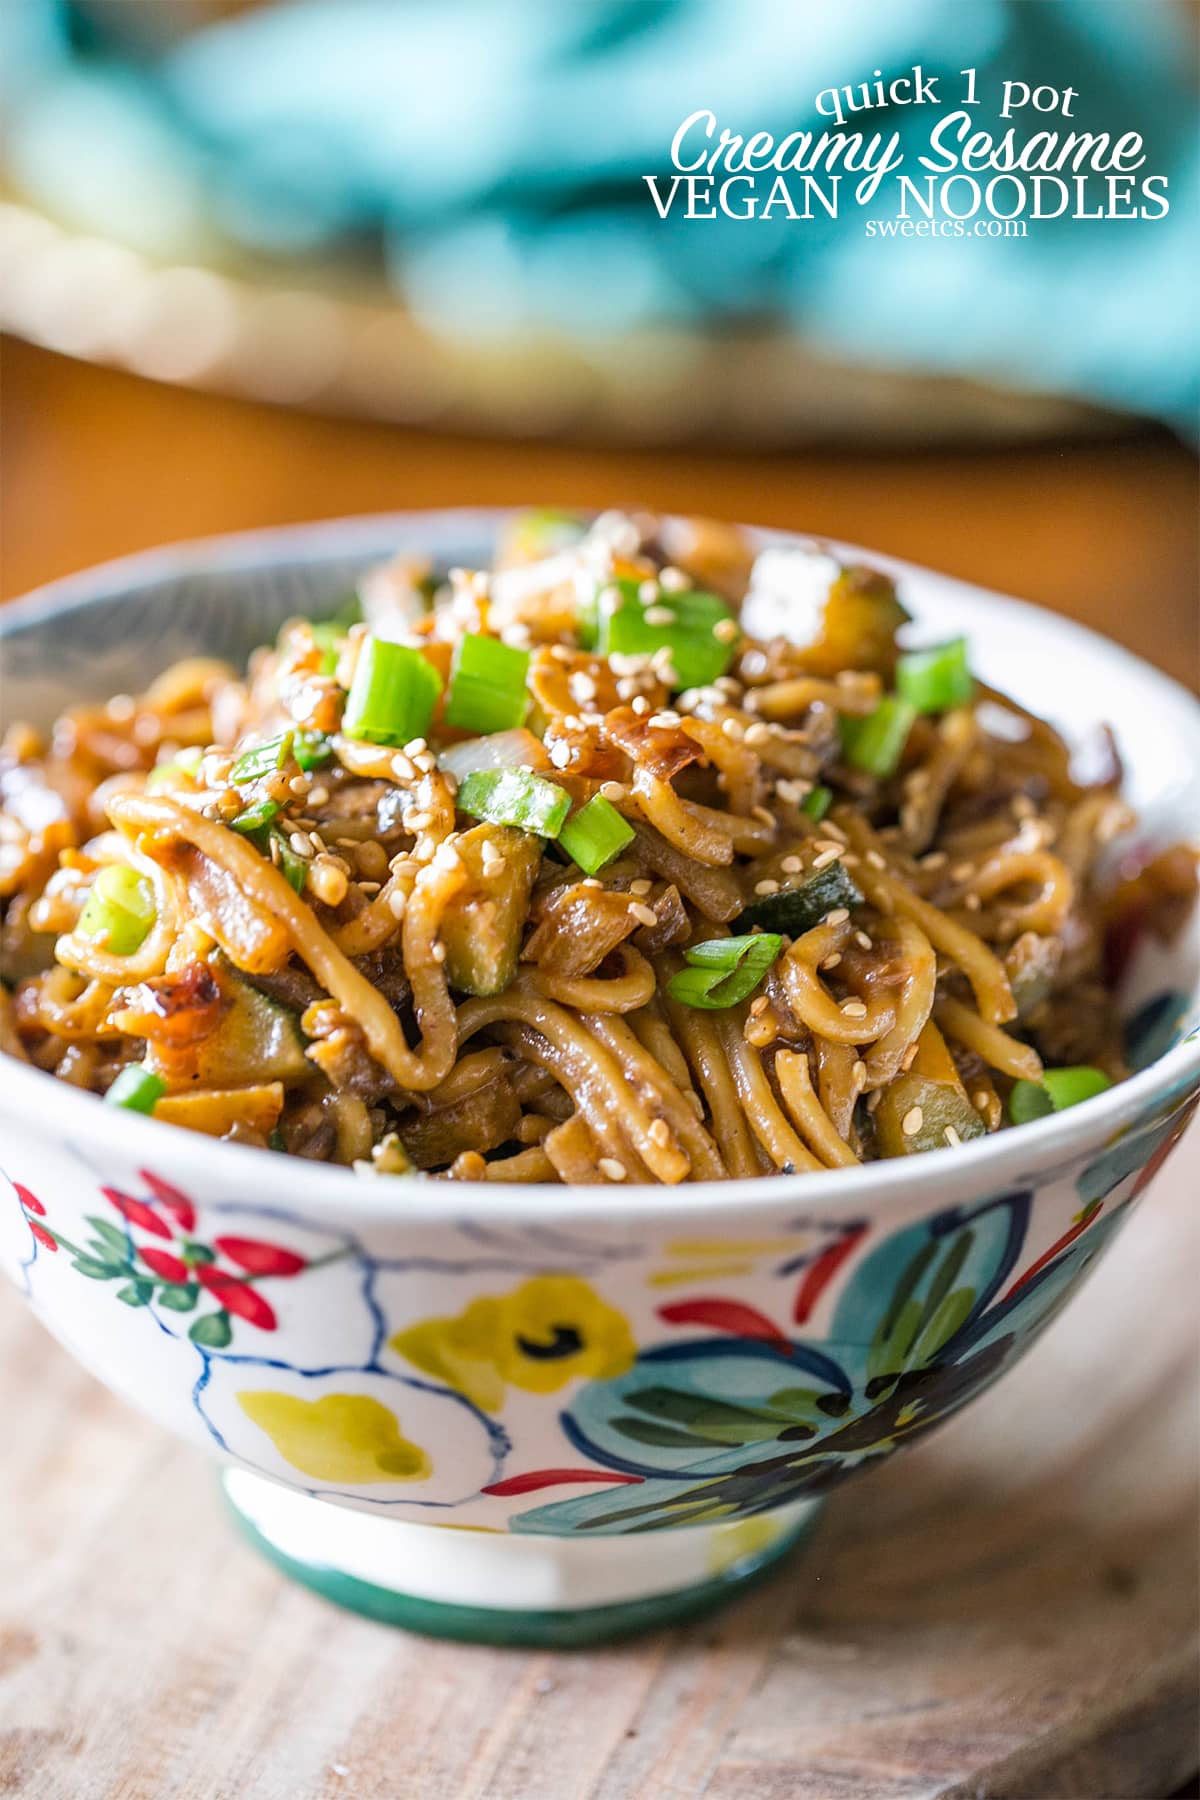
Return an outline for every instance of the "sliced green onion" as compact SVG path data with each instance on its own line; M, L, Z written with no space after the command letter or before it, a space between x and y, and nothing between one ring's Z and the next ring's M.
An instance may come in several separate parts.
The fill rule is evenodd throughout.
M245 808L230 821L231 828L236 831L249 834L270 823L281 812L278 803L269 799L262 799Z
M1015 1082L1009 1097L1009 1114L1013 1124L1022 1124L1064 1110L1102 1093L1112 1086L1110 1079L1099 1069L1087 1065L1045 1070L1041 1083L1022 1080Z
M171 761L157 765L149 771L146 780L146 790L152 792L182 776L195 780L203 753L201 748L194 746L180 751Z
M815 822L820 822L828 811L833 799L833 794L830 788L818 785L814 787L802 802L800 810Z
M614 859L635 838L635 832L610 801L598 793L567 820L559 834L558 842L572 860L590 877Z
M290 760L294 760L302 771L309 772L329 760L333 754L332 742L326 734L312 729L301 728L288 731L242 753L230 768L230 779L236 785L242 786L282 769Z
M469 633L460 638L454 652L445 716L448 725L480 735L512 729L522 725L530 703L525 684L530 654L486 635Z
M670 686L680 689L708 686L727 670L736 653L741 634L733 611L720 596L700 589L686 589L677 593L660 592L645 602L640 595L644 582L624 577L602 585L592 608L584 612L580 622L580 642L594 645L601 655L652 656L666 648L670 653Z
M939 645L905 653L898 660L896 670L896 692L914 707L918 713L938 713L969 703L973 693L973 681L968 664L966 638L960 637Z
M137 1112L151 1115L159 1099L166 1093L166 1082L158 1075L139 1064L131 1064L122 1069L105 1094L105 1102Z
M285 765L291 753L294 732L289 731L243 752L235 761L230 770L230 780L238 786L278 771Z
M306 728L294 731L291 754L300 769L307 773L331 760L333 754L333 746L330 738L322 732Z
M852 909L863 904L863 896L840 861L835 861L795 885L782 887L776 893L754 897L737 922L744 927L756 925L768 930L782 931L793 937L798 937L820 922L828 912L842 907Z
M570 795L556 784L542 777L517 770L472 772L460 785L456 799L458 808L469 815L495 824L511 826L548 839L557 839L571 806Z
M587 528L585 515L552 506L526 510L512 518L508 527L508 534L513 545L524 557L541 557L568 548L582 538Z
M368 635L361 645L343 719L343 730L351 739L399 747L427 732L442 685L436 670L420 650Z
M299 856L292 850L286 833L277 826L271 825L266 852L270 854L270 841L274 841L278 845L277 856L278 866L296 893L302 893L306 882L309 864L305 858Z
M897 767L918 711L908 700L898 695L883 697L871 714L865 717L839 716L839 729L844 757L851 766L881 778L890 776Z
M153 885L148 878L124 864L110 864L101 868L96 875L78 922L77 932L84 937L103 940L103 948L116 955L127 956L139 949L155 923L157 912Z
M745 1000L759 984L779 955L783 937L774 933L761 933L742 937L708 940L685 949L683 955L689 967L673 976L668 984L668 994L689 1006L709 1010L728 1008Z

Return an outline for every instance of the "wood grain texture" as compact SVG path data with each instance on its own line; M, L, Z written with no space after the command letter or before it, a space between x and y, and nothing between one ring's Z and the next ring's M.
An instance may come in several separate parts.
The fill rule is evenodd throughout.
M642 505L699 512L849 539L1045 605L1099 629L1192 685L1200 684L1200 621L1195 459L1165 435L1072 446L879 454L819 451L740 455L721 452L719 444L670 452L491 441L297 413L169 387L77 363L8 339L0 363L5 478L0 493L0 592L7 597L105 558L178 538L356 512L463 504Z
M616 1647L562 1654L471 1648L410 1637L342 1613L286 1582L242 1545L220 1505L210 1463L163 1436L98 1387L35 1323L11 1290L0 1293L0 1416L5 1422L0 1579L0 1793L58 1800L591 1800L1159 1800L1193 1770L1198 1736L1197 1444L1200 1133L1192 1132L1095 1278L1013 1374L942 1433L835 1496L809 1547L765 1587L708 1622Z

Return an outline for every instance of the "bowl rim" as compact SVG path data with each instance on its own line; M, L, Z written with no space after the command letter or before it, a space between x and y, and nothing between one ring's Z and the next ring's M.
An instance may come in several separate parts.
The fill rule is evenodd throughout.
M363 1178L348 1168L279 1157L266 1163L295 1202L321 1213L366 1216L379 1222L453 1222L465 1213L520 1222L671 1223L737 1206L779 1213L814 1208L835 1215L859 1211L865 1200L924 1190L995 1190L1042 1181L1089 1148L1101 1150L1169 1097L1174 1111L1200 1086L1199 1030L1127 1080L1072 1109L956 1147L952 1155L895 1159L812 1173L665 1186L650 1184L572 1186L498 1182L459 1184L428 1178ZM20 628L152 583L191 574L250 572L290 557L293 562L355 554L427 519L488 531L524 507L411 508L193 538L133 553L57 579L0 607L0 644ZM58 1142L92 1140L131 1160L168 1167L182 1156L211 1187L264 1187L264 1153L106 1106L101 1099L16 1059L4 1057L0 1112L18 1112L43 1129L51 1126ZM862 546L783 528L745 526L760 547L813 544L881 567L897 578L931 579L950 592L1014 609L1067 643L1127 664L1141 685L1200 713L1200 705L1185 687L1103 635L1036 605Z

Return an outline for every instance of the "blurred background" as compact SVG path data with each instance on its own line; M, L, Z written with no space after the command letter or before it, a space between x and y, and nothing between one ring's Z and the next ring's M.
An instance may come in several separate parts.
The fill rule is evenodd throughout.
M1195 443L1200 373L1196 299L1200 241L1196 4L1175 0L574 0L5 0L0 9L0 302L3 451L0 587L5 597L95 560L180 536L364 510L470 502L643 503L840 535L1035 599L1091 623L1194 684L1200 677ZM1002 132L994 101L1003 78L1078 89L1072 127L1144 134L1149 168L1170 181L1166 219L1031 221L1026 238L867 239L858 209L808 221L659 218L642 177L669 174L673 132L700 105L740 132L823 129L812 102L820 89L917 64L945 85L979 69L978 126ZM921 150L936 114L891 106L848 121ZM1018 118L1021 134L1063 120Z

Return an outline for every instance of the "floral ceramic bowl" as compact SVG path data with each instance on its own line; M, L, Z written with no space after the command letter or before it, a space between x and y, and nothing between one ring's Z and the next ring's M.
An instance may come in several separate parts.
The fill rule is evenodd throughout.
M299 1579L366 1613L446 1634L515 1642L578 1642L694 1613L758 1573L795 1541L826 1492L951 1414L1012 1364L1051 1319L1126 1218L1200 1098L1196 935L1169 957L1142 956L1127 995L1133 1078L1069 1112L951 1151L822 1174L666 1190L478 1186L371 1178L214 1142L114 1108L12 1061L0 1073L0 1258L52 1332L101 1380L223 1463L226 1492L250 1537ZM331 610L363 567L405 545L432 547L450 563L482 560L498 519L465 512L363 520L218 541L140 557L57 585L0 616L5 691L24 716L50 718L68 699L130 689L173 659L203 648L238 660L293 613ZM1200 707L1177 686L1106 642L1045 613L870 555L899 576L909 608L936 629L969 630L979 671L1079 739L1098 718L1116 722L1143 831L1166 842L1200 819Z

